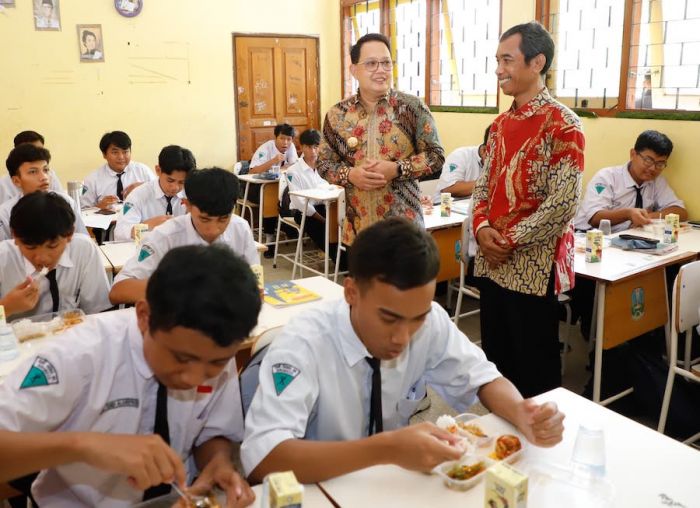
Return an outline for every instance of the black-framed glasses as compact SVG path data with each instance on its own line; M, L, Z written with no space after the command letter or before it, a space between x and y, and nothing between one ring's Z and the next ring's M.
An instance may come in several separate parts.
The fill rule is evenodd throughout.
M667 166L667 161L658 161L652 158L642 154L637 151L637 155L641 158L644 164L648 167L654 166L658 170L664 170Z
M359 65L363 65L365 69L369 72L375 72L378 68L381 64L382 69L386 71L392 70L394 62L390 60L366 60L357 64Z

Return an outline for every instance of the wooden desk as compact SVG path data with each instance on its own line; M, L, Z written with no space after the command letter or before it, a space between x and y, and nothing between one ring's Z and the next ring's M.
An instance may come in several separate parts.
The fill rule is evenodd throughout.
M245 182L245 187L243 201L248 201L249 185L253 184L261 186L260 195L260 200L258 208L259 214L259 223L258 242L263 244L263 229L262 224L264 218L276 218L278 215L278 194L279 180L269 180L256 177L256 175L248 174L244 175L238 175L239 180ZM244 208L241 212L241 217L244 218Z
M460 267L459 254L457 246L461 239L461 226L466 217L464 215L453 213L448 217L441 217L439 207L434 207L431 214L427 214L424 208L424 221L426 230L431 234L438 246L440 257L440 268L436 280L439 282L460 277Z
M662 502L662 495L688 508L698 506L697 472L700 468L700 453L693 449L562 388L558 388L537 397L538 402L553 400L566 415L563 442L552 448L540 448L530 444L516 466L535 460L545 463L567 465L571 456L579 424L597 421L605 431L607 480L615 490L611 507L653 507L672 506ZM483 480L466 493L448 490L437 476L408 471L395 466L377 466L322 482L321 486L336 503L343 507L368 506L391 506L414 507L452 506L479 508L483 507L484 485ZM501 425L503 429L511 428L508 423L493 415L487 415L483 420ZM528 505L534 508L560 508L561 503L554 504ZM530 485L530 500L538 496L538 486Z

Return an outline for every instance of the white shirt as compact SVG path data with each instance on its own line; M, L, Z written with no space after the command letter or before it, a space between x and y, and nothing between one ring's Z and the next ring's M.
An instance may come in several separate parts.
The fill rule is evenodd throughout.
M343 300L325 303L292 319L274 340L260 366L260 383L246 416L245 437L241 450L241 458L245 473L249 474L280 442L290 439L306 439L323 441L360 439L367 436L370 402L372 369L365 360L370 354L352 328L348 304ZM431 311L402 354L395 359L381 362L383 430L391 430L405 426L426 394L426 385L430 385L459 412L474 404L479 387L501 376L494 365L487 360L482 350L469 341L437 303L433 302Z
M286 183L290 191L295 191L319 188L326 188L331 185L321 177L315 169L310 167L301 157L286 172ZM304 204L306 199L290 194L290 209L304 212ZM313 216L316 212L314 205L318 204L318 201L310 199L306 210L306 216Z
M108 164L106 163L86 177L83 184L83 193L81 197L81 203L82 207L86 207L95 206L103 197L112 195L116 197L116 191L118 179L116 172L109 168ZM136 182L147 182L156 179L156 176L150 168L142 163L131 161L126 167L122 173L122 185L124 189Z
M635 189L636 183L628 171L628 163L618 166L603 168L594 175L588 184L586 192L577 212L574 222L575 229L587 230L591 228L589 221L599 210L615 210L625 208L634 208L637 194ZM685 208L684 202L677 197L663 176L659 176L655 179L641 183L643 207L650 211L658 211L673 206ZM625 221L611 227L613 233L631 228L631 221Z
M478 152L479 146L472 146L470 147L462 147L455 150L448 155L445 160L436 189L436 193L433 197L433 202L437 204L440 200L440 193L445 189L459 182L463 182L477 180L483 170L483 166Z
M0 205L0 240L4 240L12 238L10 226L11 211L22 196L16 195ZM75 215L75 233L82 234L89 236L81 215L79 214L74 201L69 195L61 191L54 191L68 202Z
M22 195L20 188L15 185L9 175L6 175L0 178L0 204L1 204L13 197ZM51 170L50 179L49 190L60 192L64 192L60 181L53 170Z
M60 340L54 340L28 361L16 369L0 385L0 429L27 432L70 431L87 431L134 435L153 433L158 382L143 355L143 338L137 326L134 308L90 316L86 322L63 333ZM214 388L210 393L201 393L197 390L169 390L168 417L171 447L185 460L191 457L193 448L217 436L223 436L233 441L241 441L243 422L235 360L231 360L219 376L204 383ZM80 506L105 508L128 507L141 500L143 493L130 487L125 476L113 475L80 462L43 471L33 485L32 492L39 505L63 508ZM31 383L31 371L47 376L44 381L35 381L36 385L20 389L22 383Z
M160 261L168 251L176 247L188 245L209 245L198 233L192 224L191 215L187 214L169 220L155 228L144 241L137 255L128 260L115 279L115 283L127 279L147 279L154 272ZM251 265L260 263L259 255L248 223L236 215L232 215L230 223L224 232L213 243L229 246L233 251Z
M123 208L117 219L114 234L115 241L128 241L132 238L131 233L133 226L154 217L165 215L167 207L167 201L158 178L139 186L131 192L125 200ZM172 216L179 216L187 213L182 200L185 196L184 191L182 191L171 198Z
M59 310L69 310L79 308L88 314L100 312L113 306L108 300L109 286L101 255L96 244L86 235L74 235L61 256L56 267L56 277L59 290ZM0 241L0 295L4 297L37 269L23 256L13 240ZM13 315L11 319L52 312L52 300L49 288L49 280L44 276L37 276L40 295L37 306L29 312Z
M277 155L282 153L276 147L274 139L267 141L258 147L258 148L251 159L250 164L250 168L254 168L267 162ZM284 155L285 166L288 166L296 162L298 158L295 146L292 142Z

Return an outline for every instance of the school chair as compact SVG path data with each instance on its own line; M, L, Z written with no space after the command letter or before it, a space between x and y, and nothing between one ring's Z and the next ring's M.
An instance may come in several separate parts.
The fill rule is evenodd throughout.
M343 230L346 212L346 195L343 191L339 196L337 202L337 214L338 232L337 236L338 240L337 245L337 249L335 263L334 278L334 282L337 283L339 275L344 275L348 273L347 270L340 272L339 270L340 266L341 252L347 251L342 242L342 232Z
M478 314L481 310L478 308L461 314L462 301L465 295L476 300L480 300L480 295L474 292L470 287L466 286L464 281L471 258L469 255L469 247L471 236L471 216L469 213L462 222L460 250L459 254L460 264L460 273L457 288L452 285L448 286L448 298L452 290L456 290L458 294L455 311L453 318L455 325L458 325L460 318ZM478 340L477 344L481 343Z
M679 272L674 282L672 294L670 350L668 357L670 359L668 376L658 425L658 431L664 433L667 420L675 376L679 375L691 381L700 382L700 377L690 368L686 368L685 362L681 365L672 359L677 359L679 333L686 332L686 343L690 343L692 338L692 328L700 323L699 305L700 301L700 261L695 261L680 267ZM700 439L700 431L683 442L687 444Z
M238 197L236 200L236 212L241 218L245 220L246 210L248 210L251 224L252 231L254 227L255 215L252 210L260 205L247 199L245 193L243 197ZM237 176L245 171L248 161L240 161L235 163L233 170L233 173ZM249 185L247 181L245 184L247 189Z
M286 171L281 175L278 195L280 204L276 229L275 244L273 260L273 268L277 268L277 260L278 256L292 263L292 279L295 279L297 266L301 269L303 257L303 242L305 238L301 225L297 224L292 216L286 215L285 208L289 211L287 206L283 206L285 191L286 189L288 197L288 187L286 184ZM280 242L281 225L285 224L297 231L298 236L296 240L292 239ZM280 243L289 243L294 241L298 242L293 254L279 253L279 247Z
M269 346L277 335L280 333L283 327L279 326L264 331L253 344L250 358L246 364L241 370L239 376L239 386L241 394L241 399L243 411L243 415L245 416L257 389L259 382L259 376L260 366Z

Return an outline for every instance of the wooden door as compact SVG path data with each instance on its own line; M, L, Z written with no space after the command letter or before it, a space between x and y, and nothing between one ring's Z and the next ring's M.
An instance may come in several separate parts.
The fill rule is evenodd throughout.
M308 128L320 128L319 94L318 39L309 37L255 36L234 35L234 78L237 96L236 104L238 139L238 160L249 160L259 145L274 137L274 128L277 124L286 123L293 125L297 131L295 143L299 152L298 135Z

